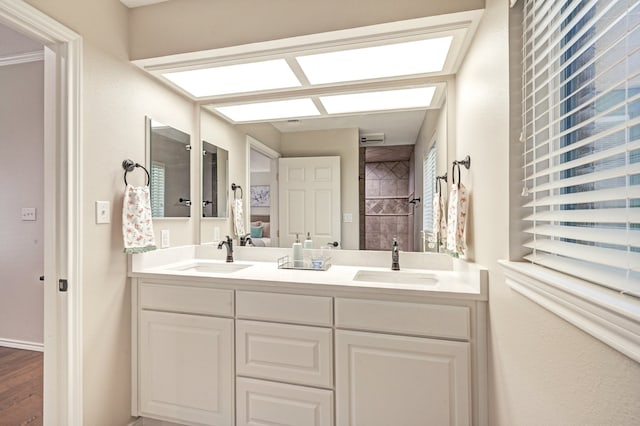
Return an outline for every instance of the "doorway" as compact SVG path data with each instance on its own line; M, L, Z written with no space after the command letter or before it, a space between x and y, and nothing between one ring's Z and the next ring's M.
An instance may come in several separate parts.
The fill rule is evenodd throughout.
M397 145L395 146L374 146L361 148L361 188L360 192L361 222L365 224L361 231L361 248L368 250L391 250L393 239L397 239L400 249L404 251L414 251L413 239L411 233L413 229L413 205L408 201L413 198L414 192L413 163L414 145Z
M43 215L44 241L44 347L43 424L81 425L82 421L82 325L81 304L82 298L80 280L82 275L80 219L81 211L81 171L80 150L81 128L80 124L82 43L81 37L23 1L10 2L0 2L0 23L44 46L44 115L43 119L44 139L43 161L44 192Z

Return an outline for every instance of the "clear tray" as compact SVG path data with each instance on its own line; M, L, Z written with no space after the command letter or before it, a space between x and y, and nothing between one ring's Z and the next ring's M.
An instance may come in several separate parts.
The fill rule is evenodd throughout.
M314 258L313 260L305 258L301 266L296 266L292 260L291 260L289 255L286 255L277 259L278 268L281 269L307 270L318 271L325 271L329 269L331 265L330 261L331 257L323 257L320 259Z

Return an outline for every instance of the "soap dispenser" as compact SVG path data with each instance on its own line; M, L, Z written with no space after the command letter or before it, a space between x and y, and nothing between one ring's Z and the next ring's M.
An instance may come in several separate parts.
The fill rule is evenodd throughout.
M304 266L303 257L303 248L301 243L299 239L299 234L296 234L296 239L292 246L293 254L293 261L294 267L298 268L302 268Z
M307 232L307 237L304 242L303 247L305 250L309 250L313 248L313 244L309 232Z

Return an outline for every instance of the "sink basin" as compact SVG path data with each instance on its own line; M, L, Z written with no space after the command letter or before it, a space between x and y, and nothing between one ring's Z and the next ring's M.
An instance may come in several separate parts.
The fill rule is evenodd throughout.
M246 268L252 265L247 264L229 263L212 263L198 262L171 268L168 269L175 271L199 273L230 273L238 271Z
M435 285L437 282L435 275L428 273L396 271L383 271L361 270L356 273L353 279L355 281L360 281L384 283L401 284L426 285Z

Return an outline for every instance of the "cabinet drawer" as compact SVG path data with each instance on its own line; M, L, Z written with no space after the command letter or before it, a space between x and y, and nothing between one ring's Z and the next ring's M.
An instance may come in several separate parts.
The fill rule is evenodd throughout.
M237 426L259 426L270 425L293 426L333 426L333 391L317 389L300 386L243 378L237 378L236 397Z
M237 299L236 305L238 318L254 319L281 322L287 322L314 325L332 326L332 301L331 297L297 295L273 293L238 291L236 295Z
M210 315L229 316L233 316L233 291L200 287L182 286L176 286L143 282L140 286L139 299L141 308Z
M236 320L236 374L243 376L248 376L330 388L333 384L332 329L284 324Z
M378 331L394 333L468 340L470 336L470 312L468 307L438 305L403 302L392 302L372 300L348 299L336 298L335 302L336 318L336 327L349 329Z

